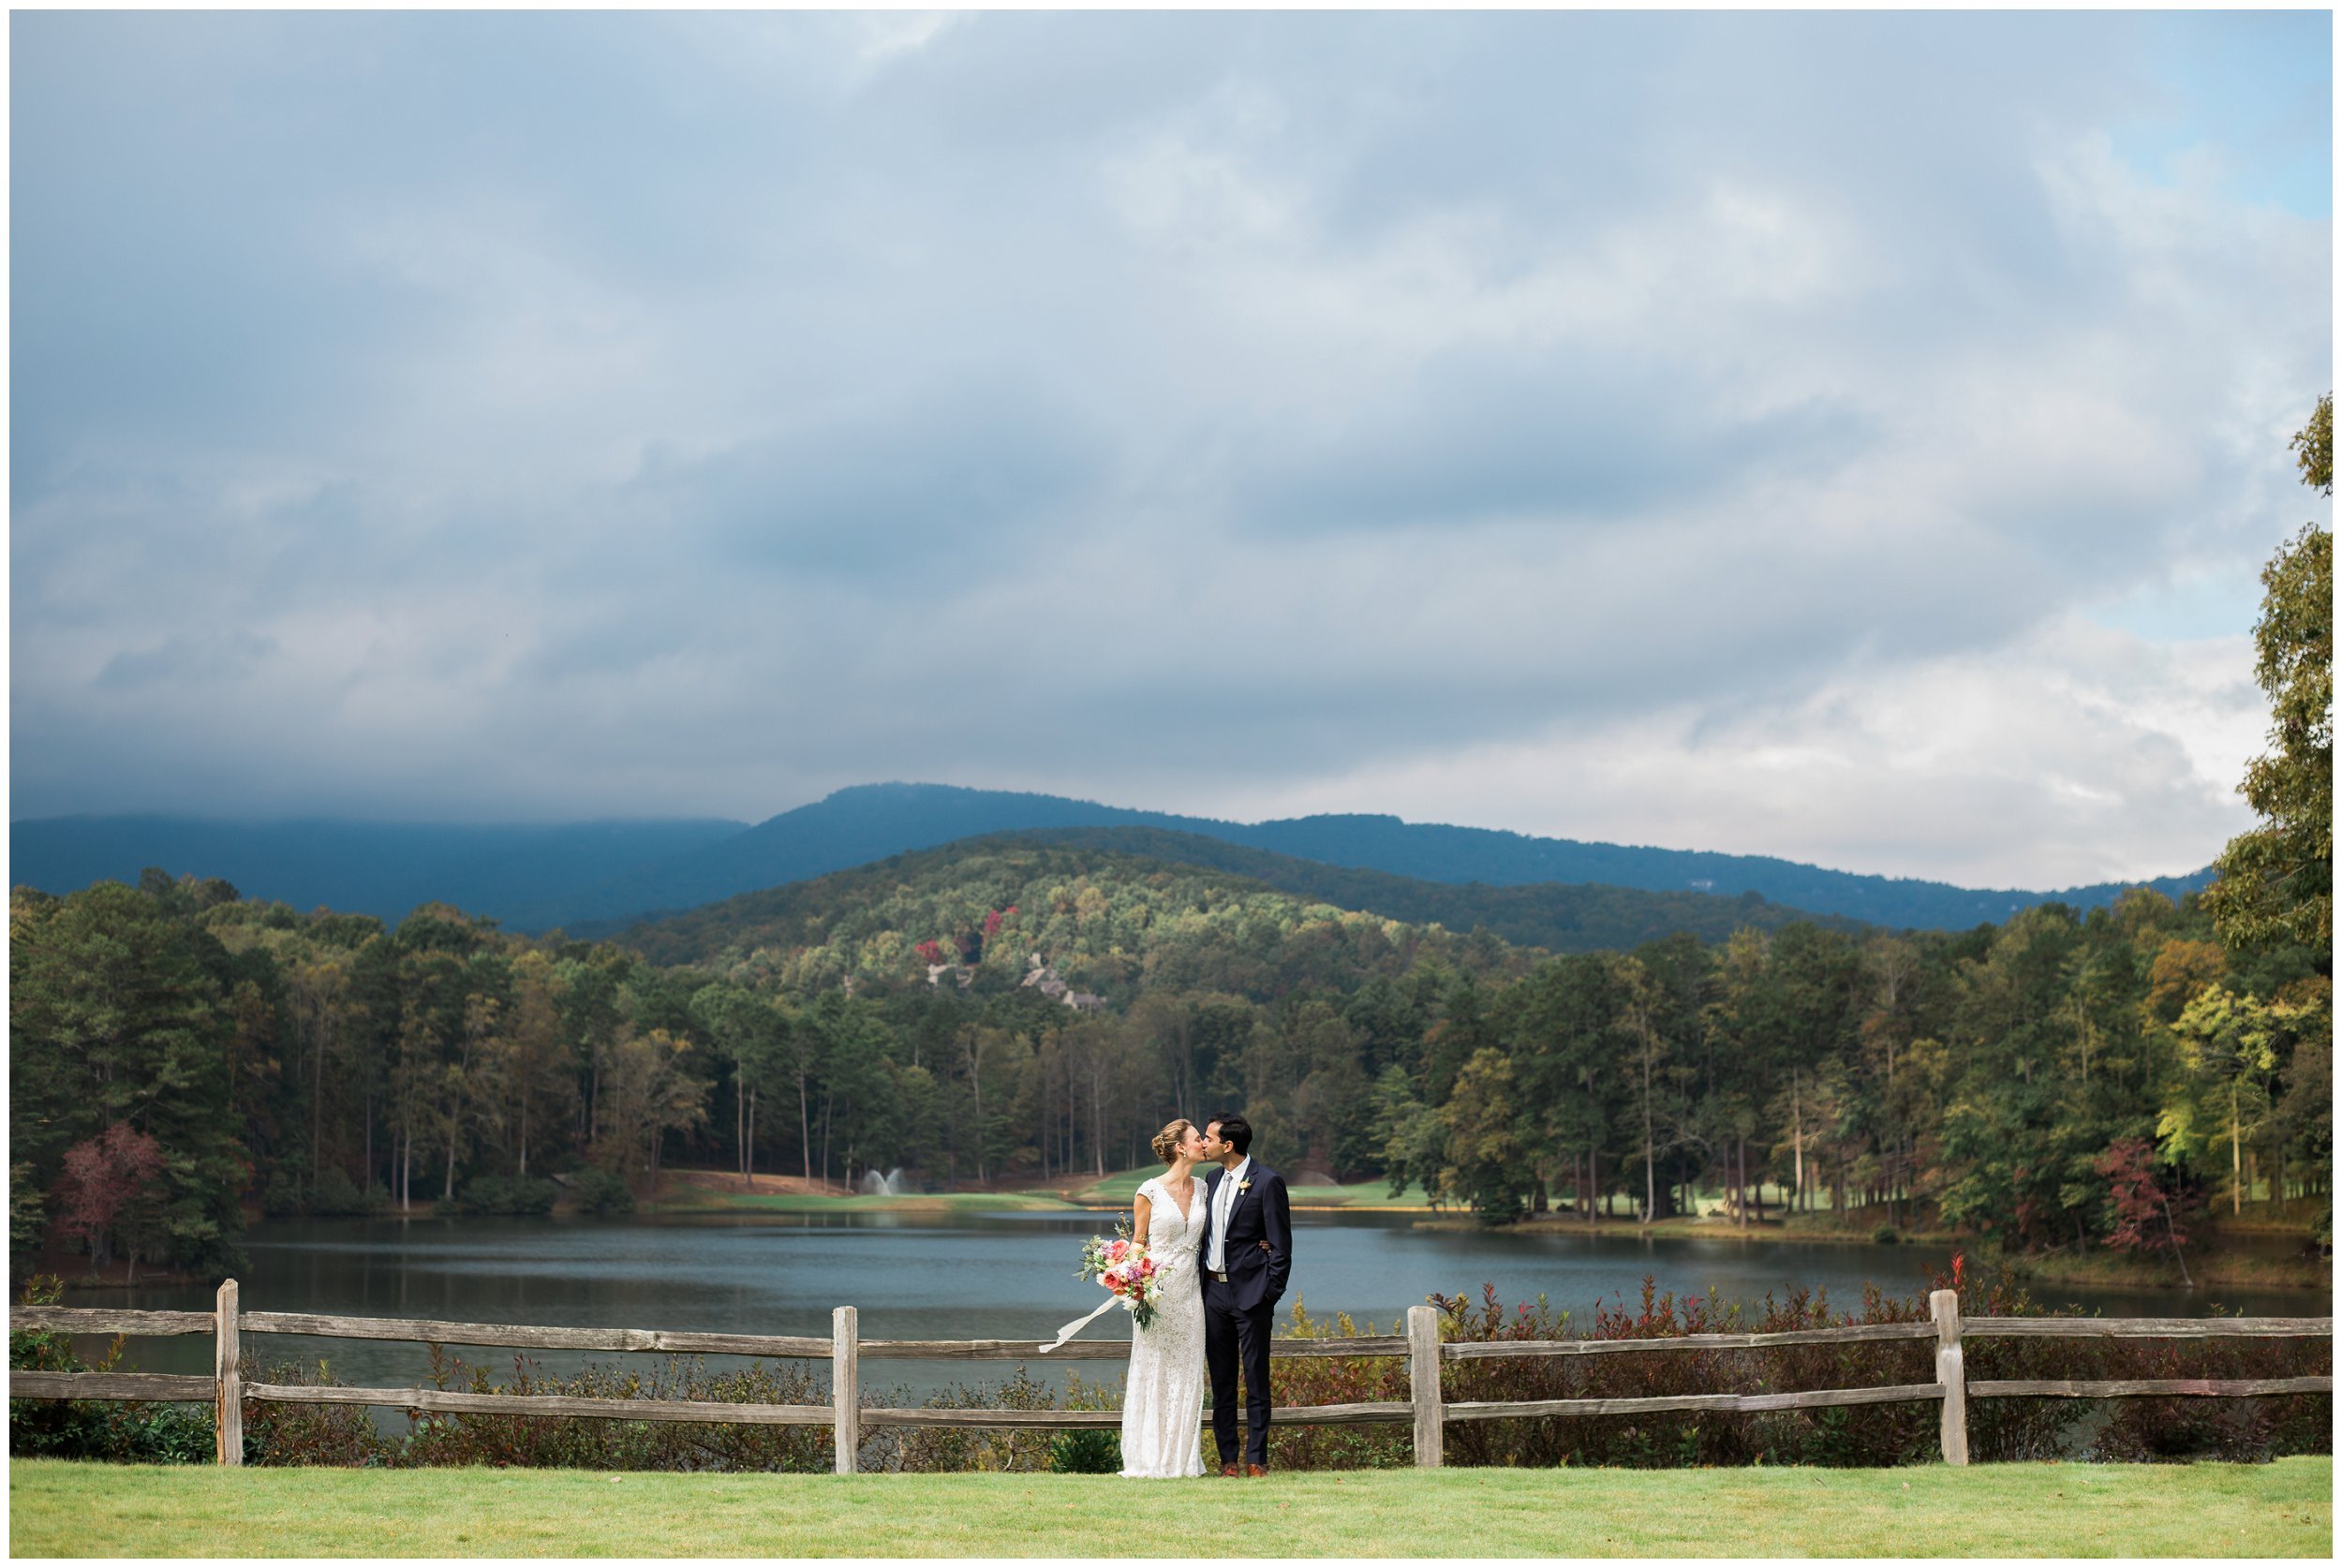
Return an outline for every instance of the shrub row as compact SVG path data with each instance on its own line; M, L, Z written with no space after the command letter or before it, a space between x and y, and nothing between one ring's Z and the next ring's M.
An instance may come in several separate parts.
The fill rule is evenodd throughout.
M214 1457L214 1417L208 1407L161 1403L10 1399L8 1445L11 1457L47 1457L146 1463L201 1462ZM64 1372L121 1370L127 1339L117 1336L103 1359L92 1365L73 1354L67 1336L45 1330L12 1332L9 1337L10 1369ZM22 1295L24 1305L55 1305L62 1299L62 1282L54 1276L35 1276Z
M246 1463L262 1465L563 1467L622 1470L827 1472L833 1468L830 1428L410 1413L406 1434L384 1434L362 1408L250 1403L245 1406ZM1938 1456L1937 1406L1926 1402L1741 1414L1703 1413L1456 1422L1446 1427L1445 1460L1452 1465L1670 1467L1780 1464L1875 1467L1930 1462ZM2246 1460L2332 1451L2330 1395L2263 1398L1971 1399L1968 1429L1972 1459ZM1933 1341L1920 1340L1589 1356L1472 1359L1444 1368L1443 1396L1450 1401L1646 1397L1700 1392L1762 1392L1933 1382ZM1472 1342L1560 1339L1641 1339L1925 1320L1927 1298L1866 1292L1859 1313L1835 1313L1823 1295L1800 1292L1751 1312L1714 1298L1663 1295L1646 1280L1638 1305L1610 1304L1581 1323L1539 1302L1505 1310L1491 1284L1479 1303L1436 1295L1445 1340ZM2331 1342L2315 1339L2132 1340L1979 1339L1966 1350L1969 1378L2297 1377L2331 1371ZM825 1405L827 1368L793 1362L712 1370L697 1358L671 1357L550 1377L518 1354L508 1381L431 1346L432 1384L474 1392ZM195 1406L15 1400L10 1407L10 1451L93 1458L200 1461L211 1457L211 1412ZM884 1427L866 1433L857 1463L867 1472L1117 1471L1120 1456L1113 1432ZM1271 1467L1293 1470L1386 1468L1412 1464L1412 1429L1406 1424L1273 1427ZM1279 1406L1407 1399L1409 1375L1401 1357L1280 1359L1273 1367ZM955 1385L915 1402L905 1389L865 1390L865 1406L1104 1410L1117 1407L1119 1390L1069 1375L1063 1399L1019 1367L1005 1380ZM2015 1286L1972 1280L1937 1281L1960 1292L1964 1316L2033 1316L2042 1309ZM82 1370L58 1335L11 1335L11 1366ZM1297 1299L1285 1331L1302 1338L1359 1333L1347 1315L1313 1320ZM337 1382L324 1365L270 1367L266 1382ZM99 1369L119 1364L120 1339Z

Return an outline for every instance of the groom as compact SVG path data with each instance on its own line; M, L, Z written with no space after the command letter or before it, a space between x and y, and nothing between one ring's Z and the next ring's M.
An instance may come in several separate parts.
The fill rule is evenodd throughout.
M1207 1215L1200 1249L1207 1358L1211 1381L1213 1426L1223 1477L1266 1475L1267 1433L1270 1419L1269 1343L1275 1308L1291 1273L1291 1237L1288 1197L1283 1178L1248 1158L1253 1131L1241 1115L1224 1115L1207 1124L1203 1152L1222 1167L1207 1178ZM1238 1464L1237 1388L1239 1361L1245 1386L1245 1467Z

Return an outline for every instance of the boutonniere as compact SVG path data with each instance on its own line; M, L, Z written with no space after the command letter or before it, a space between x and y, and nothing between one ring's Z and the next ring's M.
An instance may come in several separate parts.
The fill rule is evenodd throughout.
M1241 1193L1249 1191L1252 1183L1250 1178L1246 1178L1237 1183L1237 1190Z

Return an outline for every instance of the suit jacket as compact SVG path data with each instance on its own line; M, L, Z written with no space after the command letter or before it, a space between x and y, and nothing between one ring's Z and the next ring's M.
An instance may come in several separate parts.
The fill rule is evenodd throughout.
M1225 1270L1239 1310L1251 1311L1278 1301L1286 1287L1291 1268L1291 1231L1288 1191L1282 1176L1254 1161L1246 1174L1248 1189L1238 1193L1229 1216L1224 1254ZM1197 1254L1197 1271L1203 1281L1210 1282L1208 1265L1220 1184L1229 1176L1224 1169L1212 1171L1207 1177L1205 1227Z

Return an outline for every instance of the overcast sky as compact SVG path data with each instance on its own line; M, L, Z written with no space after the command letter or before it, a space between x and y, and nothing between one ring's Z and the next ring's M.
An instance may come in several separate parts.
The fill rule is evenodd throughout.
M2299 486L2285 442L2332 381L2331 37L2328 15L237 15L15 13L11 19L11 817L126 810L485 821L776 813L852 782L910 779L1027 789L1240 819L1353 809L1591 839L1783 855L1847 869L2034 888L2197 868L2250 818L2232 789L2266 729L2249 643L2262 562L2327 503Z

